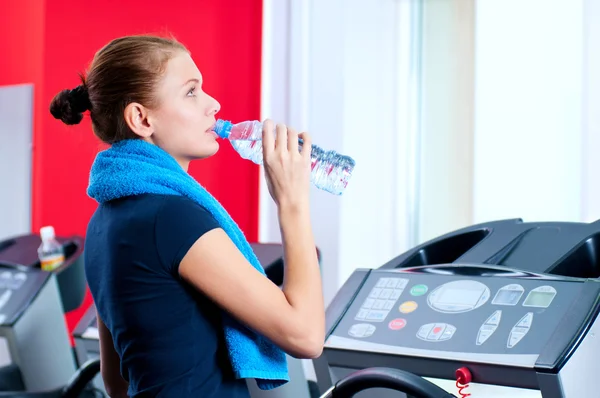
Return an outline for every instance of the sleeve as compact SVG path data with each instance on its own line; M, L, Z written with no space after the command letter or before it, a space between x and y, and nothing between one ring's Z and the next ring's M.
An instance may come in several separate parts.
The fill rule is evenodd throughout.
M179 264L194 243L203 235L213 229L221 227L211 214L204 208L186 197L178 196L167 196L159 210L156 216L155 227L155 238L158 255L161 262L168 272L174 275L178 275Z

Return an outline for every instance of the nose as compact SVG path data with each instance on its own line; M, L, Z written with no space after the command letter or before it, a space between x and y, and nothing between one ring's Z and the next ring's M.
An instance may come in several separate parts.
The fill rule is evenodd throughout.
M221 107L220 103L215 99L214 98L209 96L210 100L209 105L207 108L207 116L213 116L215 115L220 111Z

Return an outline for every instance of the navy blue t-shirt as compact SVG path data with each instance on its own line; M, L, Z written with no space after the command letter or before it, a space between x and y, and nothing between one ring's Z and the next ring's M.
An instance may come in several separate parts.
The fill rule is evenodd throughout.
M206 397L250 398L245 381L234 379L224 342L220 308L182 279L177 271L180 262L194 242L205 233L219 226L216 220L202 207L185 197L165 195L141 195L116 200L100 205L92 217L87 230L85 250L85 270L89 286L100 317L111 332L116 350L121 358L121 374L129 383L129 396L138 398L155 397Z

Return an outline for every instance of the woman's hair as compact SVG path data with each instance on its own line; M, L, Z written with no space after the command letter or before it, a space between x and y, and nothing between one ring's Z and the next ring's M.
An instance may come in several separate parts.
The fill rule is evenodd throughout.
M122 37L114 40L97 52L90 66L86 76L80 75L81 83L78 87L61 91L53 99L50 106L50 111L53 116L68 125L78 124L82 120L84 112L89 110L94 132L105 143L111 144L125 139L138 137L129 128L124 119L124 111L128 104L136 102L150 108L157 106L156 88L165 70L167 61L180 51L188 52L185 47L174 39L146 35Z

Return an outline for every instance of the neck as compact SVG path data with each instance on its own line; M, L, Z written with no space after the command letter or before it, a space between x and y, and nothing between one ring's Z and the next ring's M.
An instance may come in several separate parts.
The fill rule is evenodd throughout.
M172 155L171 155L177 162L186 173L188 172L189 166L191 160L189 159L176 157ZM147 138L143 138L143 140L153 145L160 147L160 145L151 138L153 137L145 137Z
M187 174L188 171L190 162L189 160L181 159L176 159L177 162Z

